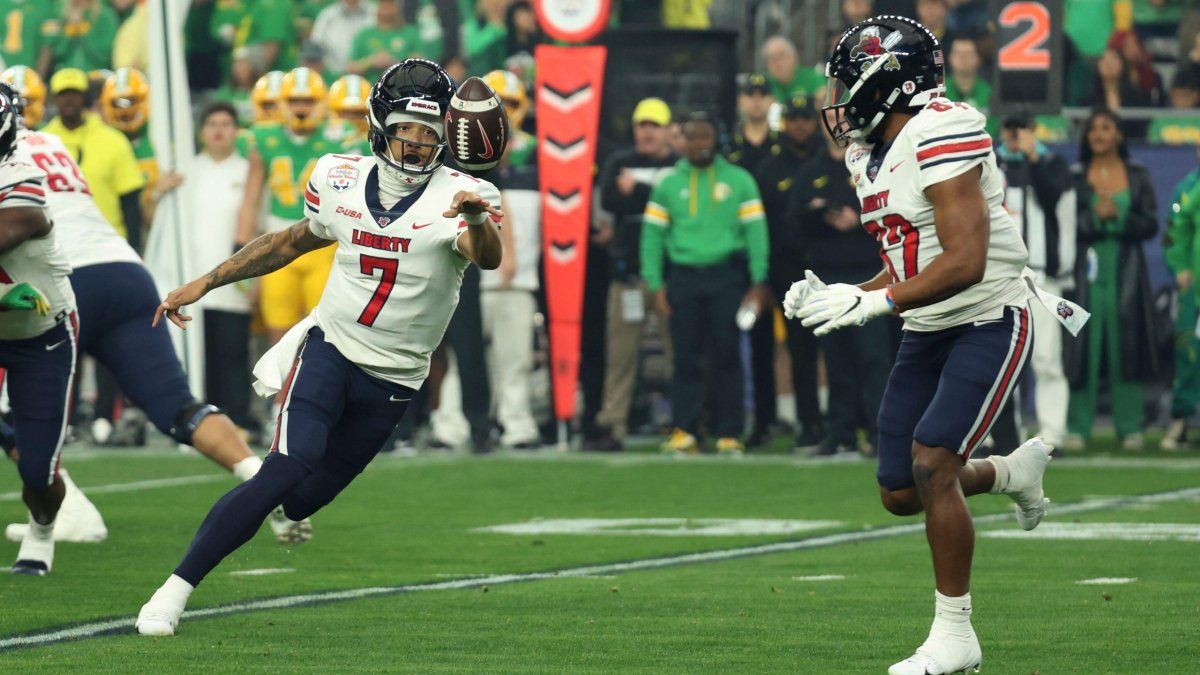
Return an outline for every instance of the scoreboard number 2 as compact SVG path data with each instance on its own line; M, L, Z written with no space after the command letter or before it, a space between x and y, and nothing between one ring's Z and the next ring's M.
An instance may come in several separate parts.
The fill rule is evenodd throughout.
M1051 29L1051 17L1049 9L1043 3L1034 1L1008 3L1000 12L998 22L1003 28L1014 28L1026 22L1025 30L1009 43L1002 46L997 53L997 62L1000 68L1006 70L1044 70L1050 68L1051 56L1048 45Z

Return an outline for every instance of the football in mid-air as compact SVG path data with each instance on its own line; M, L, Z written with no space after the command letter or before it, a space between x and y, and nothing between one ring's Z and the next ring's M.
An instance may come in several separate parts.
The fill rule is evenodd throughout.
M493 168L497 165L509 139L508 119L501 101L493 89L478 77L470 77L461 84L452 99L445 116L445 128L449 149L457 164L468 171L481 171Z

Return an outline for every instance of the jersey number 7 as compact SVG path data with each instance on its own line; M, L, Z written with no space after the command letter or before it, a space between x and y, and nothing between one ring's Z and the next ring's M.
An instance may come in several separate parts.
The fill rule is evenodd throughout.
M364 275L373 277L376 270L382 270L380 282L367 305L358 318L359 324L372 327L394 287L398 266L398 260L394 258L384 258L360 254L360 272Z

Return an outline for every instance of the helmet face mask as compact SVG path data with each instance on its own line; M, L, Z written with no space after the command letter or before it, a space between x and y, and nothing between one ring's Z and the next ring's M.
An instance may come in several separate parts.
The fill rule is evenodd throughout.
M436 143L427 143L401 137L396 134L396 127L403 123L426 124L437 131L456 88L453 79L435 62L411 57L387 69L371 89L368 105L369 138L372 151L381 167L401 172L408 183L423 182L442 166L447 145L444 130L438 134ZM433 148L424 161L412 162L408 160L423 155L417 148ZM395 143L400 143L400 156L396 157L392 150Z
M883 121L891 110L922 106L943 93L944 70L942 53L936 37L918 22L903 17L879 16L861 22L845 32L835 47L826 67L826 75L829 79L829 104L822 109L824 125L834 141L843 146L852 141L874 142Z
M145 76L138 70L131 68L120 68L105 79L100 93L101 113L106 123L129 135L137 135L142 129L149 119L149 85Z
M324 120L327 91L323 80L319 74L305 67L299 67L284 75L280 80L279 91L280 111L283 122L291 132L301 136L306 136L316 131Z

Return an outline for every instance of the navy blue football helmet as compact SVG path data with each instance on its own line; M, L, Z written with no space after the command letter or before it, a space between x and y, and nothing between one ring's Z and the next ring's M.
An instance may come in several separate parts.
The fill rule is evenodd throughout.
M843 147L852 140L871 142L884 117L892 110L923 106L944 92L944 59L938 40L926 27L914 20L898 16L877 16L860 22L845 32L835 47L826 66L826 75L829 79L828 105L823 108L824 124L831 137Z
M451 99L458 87L452 77L435 62L418 58L409 58L388 68L373 86L369 98L369 138L373 154L391 168L410 174L423 175L433 174L442 164L446 143L444 131L439 142L432 144L404 141L405 146L435 146L435 152L424 165L415 164L402 157L393 157L388 142L397 139L390 131L397 117L412 115L429 119L441 128Z

